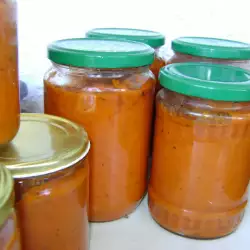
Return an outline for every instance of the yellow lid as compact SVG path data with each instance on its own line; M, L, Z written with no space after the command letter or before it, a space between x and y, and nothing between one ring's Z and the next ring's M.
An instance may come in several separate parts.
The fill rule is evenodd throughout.
M0 165L0 226L4 223L13 209L14 204L14 200L12 196L13 190L13 180L10 171L2 165Z
M43 114L21 114L21 119L20 128L18 134L10 144L3 147L0 151L0 163L4 164L11 172L14 178L24 178L38 176L55 172L69 167L84 158L87 154L90 147L90 143L86 131L78 125L66 119Z

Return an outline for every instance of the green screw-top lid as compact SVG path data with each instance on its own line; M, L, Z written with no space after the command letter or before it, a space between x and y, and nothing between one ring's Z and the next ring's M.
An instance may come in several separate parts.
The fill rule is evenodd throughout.
M227 101L250 101L250 72L240 68L220 64L202 63L177 63L175 64L171 64L166 66L161 69L159 78L162 86L168 89L185 95L214 100Z
M210 58L224 59L241 60L246 60L250 59L250 44L245 43L231 40L203 37L181 37L172 41L172 49L176 52L187 54L195 56Z
M108 69L115 68L127 68L145 66L149 65L153 62L154 58L154 49L149 46L145 44L131 41L126 41L108 40L85 38L77 38L75 39L69 39L61 40L54 42L48 46L48 58L52 61L56 63L70 66L92 68L104 68Z
M161 46L165 44L165 36L158 32L147 30L136 29L124 28L98 28L90 30L86 34L86 36L92 38L107 39L105 38L114 39L125 39L144 43L154 48L160 47Z
M12 195L13 191L13 186L14 184L12 176L10 172L7 168L0 164L0 226L4 224L6 220L12 211L14 206L14 200Z

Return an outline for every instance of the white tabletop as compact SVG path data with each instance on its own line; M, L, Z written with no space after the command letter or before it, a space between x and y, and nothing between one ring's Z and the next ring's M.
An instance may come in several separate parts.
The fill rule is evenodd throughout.
M129 216L129 218L124 218L113 222L103 223L95 223L91 224L91 239L90 250L250 250L250 207L247 208L243 221L237 231L226 237L214 240L194 240L175 235L161 228L150 216L147 205L147 196L134 213Z

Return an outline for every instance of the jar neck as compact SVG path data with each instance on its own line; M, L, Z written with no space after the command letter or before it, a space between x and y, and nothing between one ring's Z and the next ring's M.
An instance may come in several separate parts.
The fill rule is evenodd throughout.
M126 68L108 69L88 68L73 67L71 66L63 65L52 62L54 69L55 67L60 73L68 75L72 75L91 76L99 77L107 76L118 77L127 74L132 74L145 73L149 71L149 66L143 66L135 68Z

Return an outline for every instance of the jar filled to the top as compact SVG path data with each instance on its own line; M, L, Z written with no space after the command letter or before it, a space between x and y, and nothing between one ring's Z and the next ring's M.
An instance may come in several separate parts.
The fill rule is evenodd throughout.
M48 57L52 62L52 66L44 76L44 105L46 113L67 118L85 127L89 135L92 145L92 149L89 154L90 168L90 221L103 222L118 219L131 213L139 203L145 193L147 186L147 163L151 130L153 104L155 92L155 78L149 67L154 59L154 50L146 44L130 41L106 40L87 38L80 39L69 39L53 42L48 48Z
M15 204L21 235L21 241L22 249L29 250L44 250L71 249L88 250L89 238L88 209L88 192L89 188L88 171L88 162L87 155L90 148L90 143L87 134L83 128L76 124L60 117L50 116L43 114L30 114L26 113L20 115L20 128L16 136L12 142L2 147L0 153L0 163L5 165L10 171L14 179L15 187Z
M183 62L207 62L223 64L235 66L250 70L250 44L245 43L237 41L221 39L204 37L181 37L172 41L172 49L174 54L167 62L167 64Z
M12 140L16 134L18 130L19 126L19 116L20 112L19 101L19 94L18 71L17 29L17 4L15 0L7 0L3 1L0 1L0 52L1 50L0 59L0 125L0 145L5 144Z
M18 226L14 206L14 182L11 175L10 171L1 164L0 167L0 250L20 250L20 243Z
M149 188L149 205L152 216L164 228L181 235L196 238L218 238L229 234L237 228L242 220L248 200L248 195L247 191L249 182L250 164L249 152L250 148L250 71L232 66L198 62L200 63L181 63L168 65L161 70L160 81L164 88L158 92L156 100L156 116L152 170Z
M150 46L155 49L155 58L152 64L151 65L150 69L154 74L156 78L156 93L161 88L159 83L158 80L158 75L161 68L162 67L166 65L164 58L162 50L161 52L161 48L165 43L165 36L162 34L158 32L147 30L134 29L126 28L97 28L87 32L86 36L91 38L106 39L119 39L119 40L123 39L140 42L144 43Z

